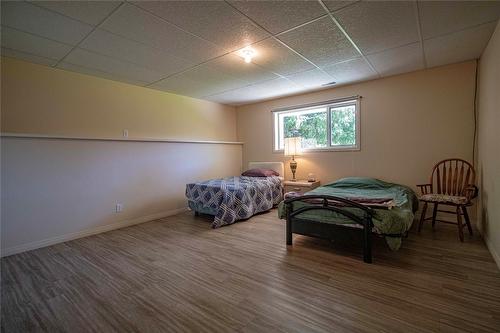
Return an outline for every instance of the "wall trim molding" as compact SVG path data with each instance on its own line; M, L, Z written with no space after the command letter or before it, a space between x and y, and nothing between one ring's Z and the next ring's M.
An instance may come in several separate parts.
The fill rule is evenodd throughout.
M148 222L162 218L179 214L190 210L186 207L170 210L131 219L115 222L109 224L87 229L42 240L19 245L4 249L1 249L0 257L4 257L56 244L105 232L143 223Z
M174 143L197 144L213 144L236 145L243 145L243 142L231 141L203 140L189 140L165 138L129 137L118 138L116 137L99 137L77 136L52 135L42 134L20 133L2 132L0 135L3 138L16 138L39 139L68 140L75 140L98 141L112 141L135 142L155 142Z

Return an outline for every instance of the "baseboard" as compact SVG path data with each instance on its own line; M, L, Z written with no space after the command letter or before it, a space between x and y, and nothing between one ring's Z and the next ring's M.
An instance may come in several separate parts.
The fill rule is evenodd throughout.
M0 257L4 257L19 253L44 247L80 238L113 230L151 221L154 220L188 211L187 207L171 210L149 215L133 219L121 221L77 232L54 237L38 241L3 249L1 251Z
M488 249L497 265L500 270L500 256L496 251L496 250L491 243L488 237L485 237L485 235L482 235Z

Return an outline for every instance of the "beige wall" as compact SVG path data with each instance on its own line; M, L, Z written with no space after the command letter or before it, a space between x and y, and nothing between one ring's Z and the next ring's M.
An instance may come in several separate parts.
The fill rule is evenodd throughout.
M427 182L431 168L439 160L450 157L457 157L471 160L473 140L473 118L474 62L467 62L412 73L295 96L239 107L237 108L238 128L238 139L245 142L243 150L243 159L245 163L251 160L264 160L285 161L283 155L272 152L272 128L273 124L271 112L275 108L328 100L355 95L361 95L361 151L353 152L326 152L308 153L298 159L298 178L304 178L310 172L315 173L324 184L339 178L349 176L371 176L412 186L419 183ZM291 177L288 165L286 162L287 177Z
M215 103L154 90L48 67L8 58L2 58L2 102L2 132L30 133L75 136L108 137L121 137L124 129L129 129L129 137L144 137L234 141L236 137L236 117L234 108Z
M5 255L135 223L149 220L178 212L186 207L185 184L193 181L239 174L241 169L242 145L151 142L102 141L23 138L2 138L1 144L1 254ZM10 59L2 58L2 132L91 137L121 137L123 129L128 129L130 137L145 137L196 140L213 140L236 141L236 116L234 108L218 104L180 96ZM114 207L118 203L123 204L123 211L117 214Z
M498 127L500 122L500 24L499 23L486 49L480 59L478 109L478 157L477 164L480 190L479 201L479 227L499 267L500 267L500 156L499 152L500 134Z

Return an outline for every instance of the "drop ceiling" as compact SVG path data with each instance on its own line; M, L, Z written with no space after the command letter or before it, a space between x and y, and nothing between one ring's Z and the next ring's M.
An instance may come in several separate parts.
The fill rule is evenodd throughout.
M326 84L333 82L337 85L366 80L478 58L486 46L500 15L500 1L312 1L31 1L1 1L1 55L54 67L169 92L233 105L237 105L324 88ZM250 44L258 54L249 65L237 55L237 51Z

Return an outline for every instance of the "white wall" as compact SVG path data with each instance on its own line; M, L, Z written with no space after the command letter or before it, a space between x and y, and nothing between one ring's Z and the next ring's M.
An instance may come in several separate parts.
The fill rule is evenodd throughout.
M86 234L90 232L106 230L137 222L143 222L182 211L187 206L184 194L186 184L193 181L240 174L241 165L241 146L237 145L97 141L3 138L1 146L2 152L2 231L2 254L6 255ZM116 203L123 203L123 211L119 213L114 212Z
M478 154L477 165L480 191L479 200L479 218L478 225L499 267L500 267L500 150L500 134L499 130L500 120L500 24L499 22L480 60L478 108Z

